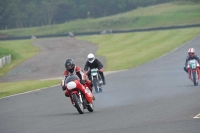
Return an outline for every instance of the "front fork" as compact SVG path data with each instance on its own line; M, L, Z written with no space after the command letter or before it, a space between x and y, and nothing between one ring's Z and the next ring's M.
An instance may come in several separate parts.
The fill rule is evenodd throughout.
M199 81L200 77L200 68L198 68L195 70L188 69L188 74L192 82L193 82L192 75L191 77L191 72L195 71L196 73L197 71L198 79Z
M81 92L79 91L78 95L79 95L80 102L83 103Z
M97 77L96 78L98 82L99 83L97 83L99 87L99 84L101 84L100 87L102 84L102 79L99 74L95 76ZM93 82L93 78L94 79L92 75L91 77L91 81ZM101 82L100 82L100 81L101 81Z
M83 103L82 96L80 91L77 92L79 93L77 93L81 103ZM73 100L72 99L71 95L72 97L72 93L71 92L70 98L72 105L75 105Z
M191 73L191 69L187 69L188 73L189 79L192 80Z

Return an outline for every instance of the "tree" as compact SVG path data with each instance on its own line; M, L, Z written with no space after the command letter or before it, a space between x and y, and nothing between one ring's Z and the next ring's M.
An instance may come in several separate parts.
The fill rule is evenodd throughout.
M5 29L5 27L12 28L17 28L37 26L46 25L50 25L54 23L61 23L72 20L82 18L92 17L94 18L111 15L131 10L135 9L140 6L144 6L173 1L171 0L117 0L0 0L0 29ZM193 2L200 2L200 0L187 0ZM188 1L186 0L180 0L183 1Z

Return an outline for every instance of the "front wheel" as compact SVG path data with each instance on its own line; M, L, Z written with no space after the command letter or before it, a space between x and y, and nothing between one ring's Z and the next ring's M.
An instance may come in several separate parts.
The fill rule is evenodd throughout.
M197 71L193 72L192 73L194 86L197 86L198 84L198 76Z
M93 85L95 89L95 92L98 93L99 91L98 81L95 77L93 80Z
M87 108L89 112L93 112L94 111L94 107L93 103L91 103L87 105Z
M84 109L83 102L82 104L78 96L76 95L78 94L73 94L72 97L72 99L75 104L75 106L77 110L80 114L83 114L84 113Z

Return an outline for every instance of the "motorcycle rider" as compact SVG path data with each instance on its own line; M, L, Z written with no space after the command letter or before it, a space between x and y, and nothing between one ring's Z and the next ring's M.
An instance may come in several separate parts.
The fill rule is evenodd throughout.
M91 54L88 54L86 63L84 69L86 75L88 75L88 77L91 81L91 71L88 71L89 67L90 69L90 70L94 68L98 68L99 69L99 73L103 81L103 85L105 85L106 84L105 79L103 72L103 66L101 62L97 59L95 58L94 54L90 53Z
M68 97L69 97L69 95L71 100L71 95L70 97L69 93L66 88L65 83L65 81L69 74L76 74L80 79L81 84L84 84L82 85L86 84L91 91L91 93L93 89L92 88L92 84L90 80L86 80L86 76L83 72L79 66L76 66L73 60L74 59L70 59L70 58L65 61L65 66L66 70L64 72L64 79L63 79L64 81L62 85L62 88L64 92L66 89L65 96Z
M197 61L200 65L200 60L198 56L196 55L195 54L195 49L193 48L189 48L188 53L188 55L186 59L184 70L188 73L187 67L188 63L188 61L193 59L197 60Z

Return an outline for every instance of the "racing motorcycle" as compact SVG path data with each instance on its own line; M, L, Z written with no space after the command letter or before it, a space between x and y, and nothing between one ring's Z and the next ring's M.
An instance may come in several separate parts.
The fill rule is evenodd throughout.
M197 86L198 85L198 81L200 78L199 74L200 75L199 71L200 73L199 68L200 66L198 62L194 59L192 61L191 59L188 63L187 68L189 77L194 84L194 86Z
M91 72L91 80L95 89L96 94L97 93L102 92L102 86L103 82L101 77L99 73L99 70L96 68L94 68L90 70Z
M86 109L90 112L93 112L94 111L94 107L93 103L94 97L92 93L89 88L88 88L86 84L84 85L80 83L80 80L78 76L74 74L72 74L68 76L65 81L66 88L69 93L70 91L70 96L72 100L74 106L80 114L83 114L84 113L84 109Z

